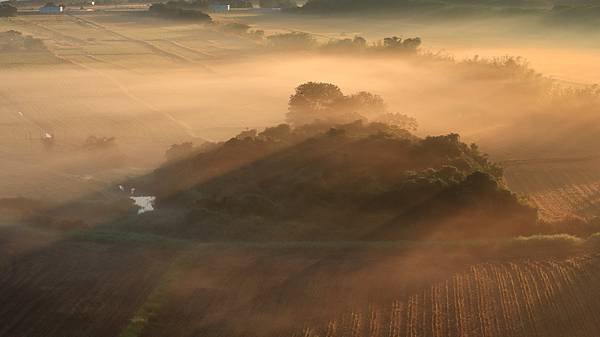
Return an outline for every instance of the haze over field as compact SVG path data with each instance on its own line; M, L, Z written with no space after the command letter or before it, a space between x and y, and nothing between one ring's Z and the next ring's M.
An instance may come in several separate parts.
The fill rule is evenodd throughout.
M600 209L600 73L597 23L598 4L544 1L492 2L378 0L369 4L356 0L311 0L302 4L284 0L236 1L197 0L160 3L65 3L66 7L32 2L0 3L0 303L0 336L305 336L596 337L600 332L598 304Z

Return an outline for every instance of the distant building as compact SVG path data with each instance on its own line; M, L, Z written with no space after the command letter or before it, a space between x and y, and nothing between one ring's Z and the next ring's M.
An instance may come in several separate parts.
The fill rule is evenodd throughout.
M210 10L213 12L226 12L230 11L231 7L229 4L212 4L214 5L210 5Z
M48 3L42 7L39 8L40 13L47 14L59 14L63 12L64 12L65 6L61 4L62 5L56 5L53 3Z

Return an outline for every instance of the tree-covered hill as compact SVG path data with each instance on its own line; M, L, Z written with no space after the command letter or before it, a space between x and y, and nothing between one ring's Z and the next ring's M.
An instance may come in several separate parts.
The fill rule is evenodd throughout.
M395 240L425 238L435 234L435 239L457 239L502 236L508 237L526 233L536 223L536 211L523 204L500 183L503 172L473 145L464 144L456 134L419 138L394 125L357 121L349 124L311 124L294 127L284 124L260 132L250 131L207 149L199 149L180 159L171 161L137 183L145 190L158 196L158 209L178 209L185 213L184 220L159 230L209 240L343 240L358 239Z

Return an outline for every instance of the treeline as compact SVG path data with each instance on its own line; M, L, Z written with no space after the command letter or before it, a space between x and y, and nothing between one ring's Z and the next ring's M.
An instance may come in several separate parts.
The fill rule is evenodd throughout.
M422 42L419 37L409 38L404 39L400 37L396 36L387 37L381 40L370 43L364 38L360 36L356 36L353 38L331 39L324 43L319 42L313 35L303 32L291 32L271 35L266 37L269 46L277 50L295 50L315 51L327 53L350 53L354 54L379 52L396 53L407 53L414 54L418 52Z
M306 32L296 31L281 33L265 36L265 31L258 29L254 29L248 24L236 22L222 23L218 23L214 27L222 31L239 35L248 38L262 41L264 46L272 49L276 51L300 51L326 53L343 53L352 55L386 53L393 54L417 54L420 50L422 40L418 37L404 38L397 36L391 36L378 40L370 42L363 37L358 35L351 38L332 38L326 41L321 41L312 34Z

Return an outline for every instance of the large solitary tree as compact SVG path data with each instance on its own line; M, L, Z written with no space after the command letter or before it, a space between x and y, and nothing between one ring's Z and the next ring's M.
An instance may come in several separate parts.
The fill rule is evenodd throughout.
M287 118L288 123L297 126L314 123L335 124L341 124L353 122L358 120L384 123L408 130L416 130L416 121L412 118L402 114L388 112L386 104L381 96L364 91L345 96L339 87L331 83L315 82L307 82L297 87L294 94L290 96Z
M288 122L294 125L299 125L308 124L320 120L328 120L335 112L345 97L339 87L333 84L320 82L308 82L298 86L295 90L295 93L290 97L287 118Z

